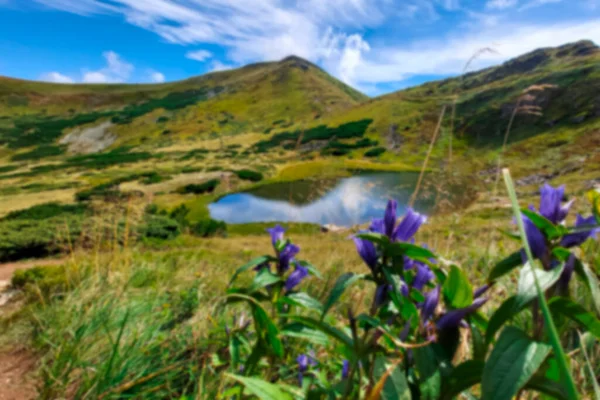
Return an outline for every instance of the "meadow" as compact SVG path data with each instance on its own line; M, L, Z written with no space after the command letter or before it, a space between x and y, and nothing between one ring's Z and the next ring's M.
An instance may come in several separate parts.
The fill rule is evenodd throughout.
M27 266L13 273L6 303L0 309L1 346L7 355L18 349L35 361L28 372L37 397L47 399L171 398L176 399L232 398L291 399L335 398L430 399L593 398L599 396L600 338L600 246L595 238L599 221L600 124L596 91L600 77L597 51L587 54L588 41L543 51L543 57L527 55L498 67L369 99L297 57L157 86L74 86L0 81L0 263ZM377 221L325 233L319 225L304 223L263 223L228 224L212 219L207 205L227 194L261 189L277 183L301 184L318 179L348 177L364 171L412 172L421 174L411 202L427 196L436 200L430 216L398 212L392 201ZM103 151L79 153L59 139L100 125L107 127L112 142ZM465 201L453 205L450 192L459 187Z

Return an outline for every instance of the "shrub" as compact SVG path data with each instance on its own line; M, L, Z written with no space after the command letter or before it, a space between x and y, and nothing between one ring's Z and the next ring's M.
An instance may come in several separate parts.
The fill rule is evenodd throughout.
M70 215L66 214L37 220L29 219L13 219L0 221L0 261L8 261L29 258L42 257L57 253L62 249L63 245L69 242L73 243L77 241L82 231L84 218L80 215Z
M219 184L220 180L215 179L207 181L201 184L189 184L179 189L178 192L186 194L192 193L197 194L212 193Z
M140 228L140 235L144 238L149 238L166 240L176 238L181 232L179 224L171 218L159 215L148 215L145 219L145 223Z
M382 154L386 151L386 149L382 147L377 147L367 151L364 155L367 157L377 157Z
M65 153L65 146L46 145L42 145L28 152L17 154L11 157L12 162L13 161L36 160L41 158L61 155Z
M162 116L157 119L157 123L164 123L169 121L170 120L169 117L165 116Z
M191 228L191 234L202 237L226 236L227 230L227 226L225 222L211 219L205 219L207 220L202 220L195 224Z
M87 210L87 206L79 204L62 204L54 202L33 206L27 209L14 211L6 215L2 220L15 220L19 219L24 220L42 220L66 214L71 215L83 215Z
M15 170L19 168L19 166L11 165L7 165L3 166L0 166L0 173L10 172Z
M11 281L11 287L18 289L23 290L31 297L39 301L40 292L46 299L61 293L68 289L68 282L65 266L37 266L29 269L19 269L14 272Z
M185 204L181 204L172 210L169 214L169 218L176 220L180 227L186 227L188 224L187 217L190 212L190 210Z
M255 182L261 181L263 179L263 175L262 173L246 169L242 169L244 170L233 171L240 179L249 180Z

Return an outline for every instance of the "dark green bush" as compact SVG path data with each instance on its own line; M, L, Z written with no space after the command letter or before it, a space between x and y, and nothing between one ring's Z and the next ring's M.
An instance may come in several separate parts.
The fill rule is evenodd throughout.
M225 222L211 219L205 219L207 220L202 220L195 224L191 228L191 234L202 237L226 236L227 230L227 226Z
M11 165L7 165L3 166L0 166L0 173L10 172L15 170L19 168L19 166Z
M157 123L164 123L169 121L170 120L169 117L165 116L162 116L157 119Z
M27 209L14 211L6 215L2 220L18 220L16 219L25 220L41 220L63 215L83 215L87 210L87 206L80 204L62 204L54 202L33 206Z
M377 157L382 154L385 153L386 149L382 147L377 147L367 151L364 155L367 157Z
M66 150L64 146L46 145L42 145L28 152L17 154L11 157L12 162L13 161L36 160L41 158L48 157L56 156L64 154Z
M39 300L40 293L47 298L62 293L68 289L68 282L65 266L38 266L28 269L19 269L14 272L11 281L12 287L23 290L34 299Z
M246 169L242 169L244 170L233 171L240 179L249 180L255 182L261 181L263 179L263 175L262 173Z
M219 184L220 180L215 179L207 181L201 184L189 184L179 189L178 192L186 194L192 193L195 194L212 193Z
M0 261L8 261L21 259L42 257L57 253L68 242L75 243L79 237L82 231L84 218L80 215L61 215L40 220L20 219L4 220L0 221Z
M189 224L188 223L187 217L190 212L190 210L185 204L181 204L172 210L169 214L169 218L176 220L180 227L185 227Z
M146 215L145 222L140 228L140 233L143 238L150 238L166 240L176 238L181 232L178 222L166 216L156 215Z

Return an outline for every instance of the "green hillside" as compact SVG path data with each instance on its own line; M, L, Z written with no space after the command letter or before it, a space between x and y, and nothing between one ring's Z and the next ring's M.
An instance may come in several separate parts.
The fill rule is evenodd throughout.
M66 85L0 78L0 179L4 183L0 200L0 214L48 201L72 202L78 192L91 190L98 185L118 186L153 195L160 204L177 204L183 198L177 191L182 185L201 183L223 173L244 169L255 170L271 180L291 180L322 173L338 174L349 168L370 169L416 170L421 166L443 107L445 111L429 168L445 170L452 152L453 173L479 175L481 181L490 181L512 112L519 103L510 134L506 159L519 177L534 173L555 177L580 170L585 162L586 174L576 174L584 186L597 172L600 105L600 52L593 42L584 41L556 48L538 50L497 66L455 78L430 83L371 99L333 78L318 67L297 57L289 57L279 62L256 64L181 81L155 85ZM218 188L217 193L249 184L234 176L228 189ZM142 183L150 175L156 182Z

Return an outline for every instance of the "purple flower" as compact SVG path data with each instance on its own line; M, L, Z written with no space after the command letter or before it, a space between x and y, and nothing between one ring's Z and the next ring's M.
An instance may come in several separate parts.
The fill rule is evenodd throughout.
M376 290L374 299L375 305L376 307L380 307L382 305L386 302L388 298L388 294L393 288L391 284L383 284L379 286L378 286Z
M561 246L566 247L573 247L578 246L585 242L588 238L593 237L600 233L600 229L597 224L596 220L594 216L590 216L589 218L585 218L578 214L576 218L575 228L582 228L583 231L569 234L564 236L561 241ZM589 228L587 230L584 228Z
M522 214L526 237L534 258L540 259L543 258L547 251L547 248L545 236L542 233L529 218Z
M434 314L436 309L439 302L440 294L440 286L437 287L430 291L425 295L425 299L422 305L421 312L421 318L423 322L427 322Z
M357 251L361 257L369 267L373 272L377 265L377 260L378 258L376 249L374 244L367 240L354 237L353 239L355 243Z
M398 225L394 231L393 236L393 240L398 241L409 241L417 232L421 225L425 224L427 217L414 211L412 208L408 208L406 213L403 219Z
M384 221L383 219L378 218L374 218L371 223L369 229L372 232L381 234L385 234Z
M384 231L385 235L391 238L394 233L394 229L396 224L397 216L397 201L390 199L387 204L383 220L384 224Z
M575 256L572 253L568 258L557 284L558 291L563 294L567 294L568 288L569 283L572 277L574 271L576 260Z
M302 386L304 373L307 371L309 363L309 358L306 354L302 354L298 356L296 360L298 365L298 371L299 369L298 376L299 386Z
M422 224L426 222L426 217L409 208L401 222L396 227L397 215L397 202L394 200L389 200L387 204L383 219L373 219L369 229L370 231L386 235L393 241L409 241L416 233Z
M464 308L459 309L450 311L446 313L437 321L436 325L438 330L442 330L451 328L455 328L459 327L463 319L468 315L472 313L482 306L489 299L484 297L476 298L473 303L469 306Z
M484 294L490 289L491 285L489 284L485 284L474 291L473 295L474 299L476 299L480 297Z
M298 263L296 263L295 269L288 277L285 283L285 288L288 292L292 290L301 283L303 279L307 277L309 273L308 269L304 267Z
M300 250L300 248L294 244L288 243L284 248L278 255L279 261L279 272L282 273L286 271L289 267L290 263Z
M266 230L270 233L273 247L276 247L277 243L282 240L283 240L284 236L285 230L281 225L277 224L274 228L269 228Z
M348 360L343 360L342 371L342 379L347 379L349 375L349 372L350 364Z
M561 207L561 203L565 192L565 186L563 185L557 188L554 188L546 183L540 190L540 206L539 213L554 224L557 224L561 222L565 219L572 204L572 201Z
M435 275L428 266L423 263L419 262L415 262L416 269L416 273L413 282L413 287L419 291L423 289L430 281L434 279Z

